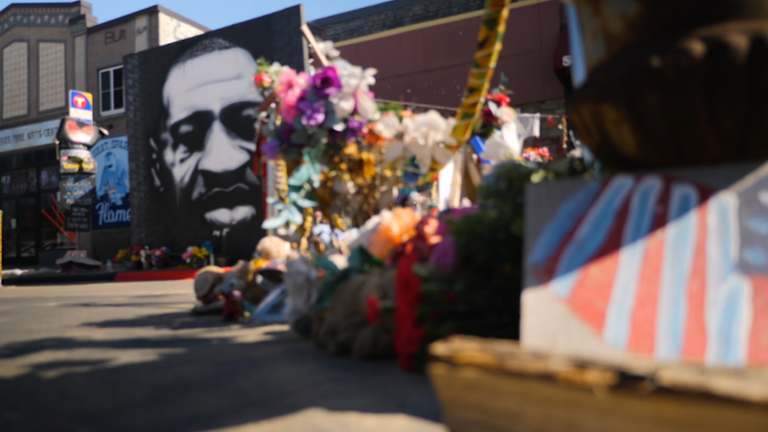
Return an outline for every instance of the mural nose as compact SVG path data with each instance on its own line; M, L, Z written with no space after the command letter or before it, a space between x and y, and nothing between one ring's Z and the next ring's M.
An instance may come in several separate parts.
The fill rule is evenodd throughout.
M232 171L250 162L253 154L241 146L245 143L238 138L228 133L220 121L215 121L212 125L205 144L204 152L199 164L200 171L217 172L223 172Z

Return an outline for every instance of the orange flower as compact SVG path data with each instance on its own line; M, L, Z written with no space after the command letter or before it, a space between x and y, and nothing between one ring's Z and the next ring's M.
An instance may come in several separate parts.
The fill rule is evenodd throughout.
M370 240L369 251L373 256L382 260L386 260L395 248L416 236L416 226L421 219L420 215L410 208L396 208L390 213L384 214L380 225L376 233L373 234Z

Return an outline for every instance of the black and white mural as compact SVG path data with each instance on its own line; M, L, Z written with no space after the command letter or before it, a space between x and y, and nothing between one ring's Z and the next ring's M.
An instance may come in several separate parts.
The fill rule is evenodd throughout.
M254 119L264 98L253 85L253 78L257 69L257 59L261 57L304 70L308 52L299 28L304 22L302 5L193 38L125 57L125 65L132 196L132 236L135 244L179 248L200 244L227 230L227 250L218 252L234 258L249 258L258 240L264 235L260 227L264 217L264 201L261 181L254 173L254 164L256 124Z

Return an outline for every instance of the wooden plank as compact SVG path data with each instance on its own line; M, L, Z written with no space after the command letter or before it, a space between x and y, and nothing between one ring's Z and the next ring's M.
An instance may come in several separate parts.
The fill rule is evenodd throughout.
M536 354L522 349L516 342L457 336L434 343L430 348L431 361L428 367L428 373L443 407L445 422L452 431L538 431L542 432L659 431L768 431L768 403L750 403L743 400L768 390L764 376L753 371L732 371L710 370L695 366L660 366L646 374L628 374L614 366L592 364L556 356ZM724 388L752 387L726 398L727 392L712 392L713 382L722 380Z

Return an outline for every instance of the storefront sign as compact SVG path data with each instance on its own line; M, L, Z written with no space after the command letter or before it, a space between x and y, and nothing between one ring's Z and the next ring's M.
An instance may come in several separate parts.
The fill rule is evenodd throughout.
M95 175L84 175L62 176L60 180L60 191L59 210L64 212L69 206L76 205L91 205L94 201Z
M53 144L60 124L60 120L53 120L15 128L0 130L0 153L11 151L27 149L28 148Z
M76 174L81 173L96 174L96 165L95 160L91 157L91 153L87 150L79 149L67 149L60 151L60 170L61 174Z
M93 205L93 217L92 226L93 230L131 227L130 188L128 156L128 141L126 136L120 136L101 140L91 149L91 153L96 161L97 168L96 181L96 201Z
M74 205L69 207L69 210L65 213L66 231L89 231L91 227L91 207L88 205Z

